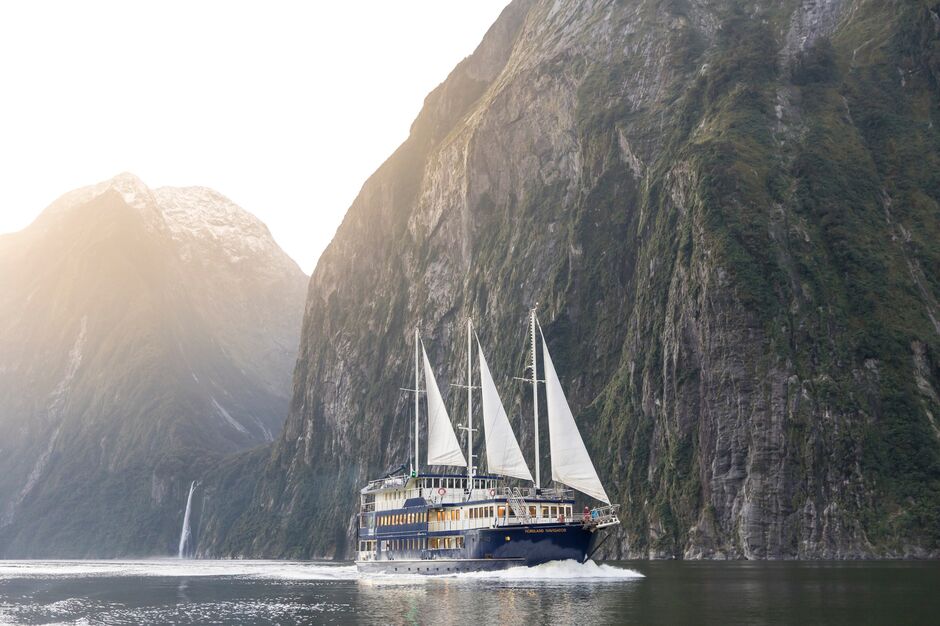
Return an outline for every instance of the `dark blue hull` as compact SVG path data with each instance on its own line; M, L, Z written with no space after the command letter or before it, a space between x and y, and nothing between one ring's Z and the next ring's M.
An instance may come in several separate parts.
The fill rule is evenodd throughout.
M442 574L460 572L497 570L515 566L532 566L556 560L585 560L590 553L598 533L586 529L579 523L517 525L465 530L458 533L450 532L445 535L462 537L463 546L455 549L415 550L381 550L375 553L375 559L356 561L360 571L374 573L399 573Z

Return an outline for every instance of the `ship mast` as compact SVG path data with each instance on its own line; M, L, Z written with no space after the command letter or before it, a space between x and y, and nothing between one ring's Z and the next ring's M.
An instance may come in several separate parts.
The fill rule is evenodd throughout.
M419 392L419 337L418 328L415 327L415 394L415 413L414 436L414 465L415 477L419 474Z
M473 434L472 409L472 393L473 387L472 382L472 338L473 334L472 325L472 318L468 317L467 324L467 343L468 347L467 358L467 367L468 365L467 375L468 419L467 440L468 452L467 461L468 489L472 489L473 467L473 459L472 444Z
M531 371L533 399L534 438L535 444L535 487L537 491L540 489L540 462L539 439L538 398L536 348L536 308L532 307L530 315L531 355Z

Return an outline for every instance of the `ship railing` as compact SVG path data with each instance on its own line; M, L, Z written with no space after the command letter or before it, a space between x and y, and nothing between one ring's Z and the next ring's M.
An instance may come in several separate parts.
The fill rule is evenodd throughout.
M433 520L428 523L428 532L455 531L483 528L490 528L495 526L496 518L480 518L476 519L446 520Z
M542 488L537 496L534 488L529 488L532 493L531 498L536 498L556 500L563 500L572 499L573 493L571 489L557 488Z
M502 497L507 497L513 496L525 499L540 500L563 500L572 499L572 490L563 488L542 488L537 490L533 487L504 487L501 491Z
M584 516L583 525L586 528L600 529L620 524L619 514L620 504L613 504L592 509Z
M406 475L399 475L370 481L362 491L365 492L378 491L378 490L398 487L402 487L406 485L410 477Z

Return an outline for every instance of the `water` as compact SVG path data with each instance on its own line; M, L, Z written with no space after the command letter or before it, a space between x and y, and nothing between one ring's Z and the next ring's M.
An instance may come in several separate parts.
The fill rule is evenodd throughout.
M187 551L187 545L191 535L190 528L190 517L193 493L196 486L196 481L193 481L188 494L179 544L178 557L181 558L188 556Z
M0 624L276 623L513 624L681 624L940 624L940 563L925 562L800 563L704 562L559 563L502 572L431 577L359 577L353 565L303 562L253 561L184 561L167 559L143 561L0 561Z

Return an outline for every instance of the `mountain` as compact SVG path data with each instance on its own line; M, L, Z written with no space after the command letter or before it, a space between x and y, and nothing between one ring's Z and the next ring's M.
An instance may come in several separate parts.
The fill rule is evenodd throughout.
M108 181L68 193L50 206L24 231L0 237L0 556L93 556L175 554L188 488L205 467L224 456L268 442L280 431L288 407L291 373L296 357L306 277L277 245L262 222L214 191L203 188L149 188L132 174L122 174Z
M412 380L411 332L419 327L443 385L463 380L463 320L472 314L530 464L533 446L527 397L511 377L522 374L526 310L538 302L541 323L591 454L612 498L623 505L623 528L606 556L704 558L831 558L940 556L940 26L937 1L799 0L513 1L475 50L428 96L406 142L368 179L311 278L289 417L269 459L218 469L201 550L207 554L350 557L359 485L408 459L411 403L399 389ZM254 490L229 507L224 485L234 481ZM461 415L461 394L449 394L452 415Z

